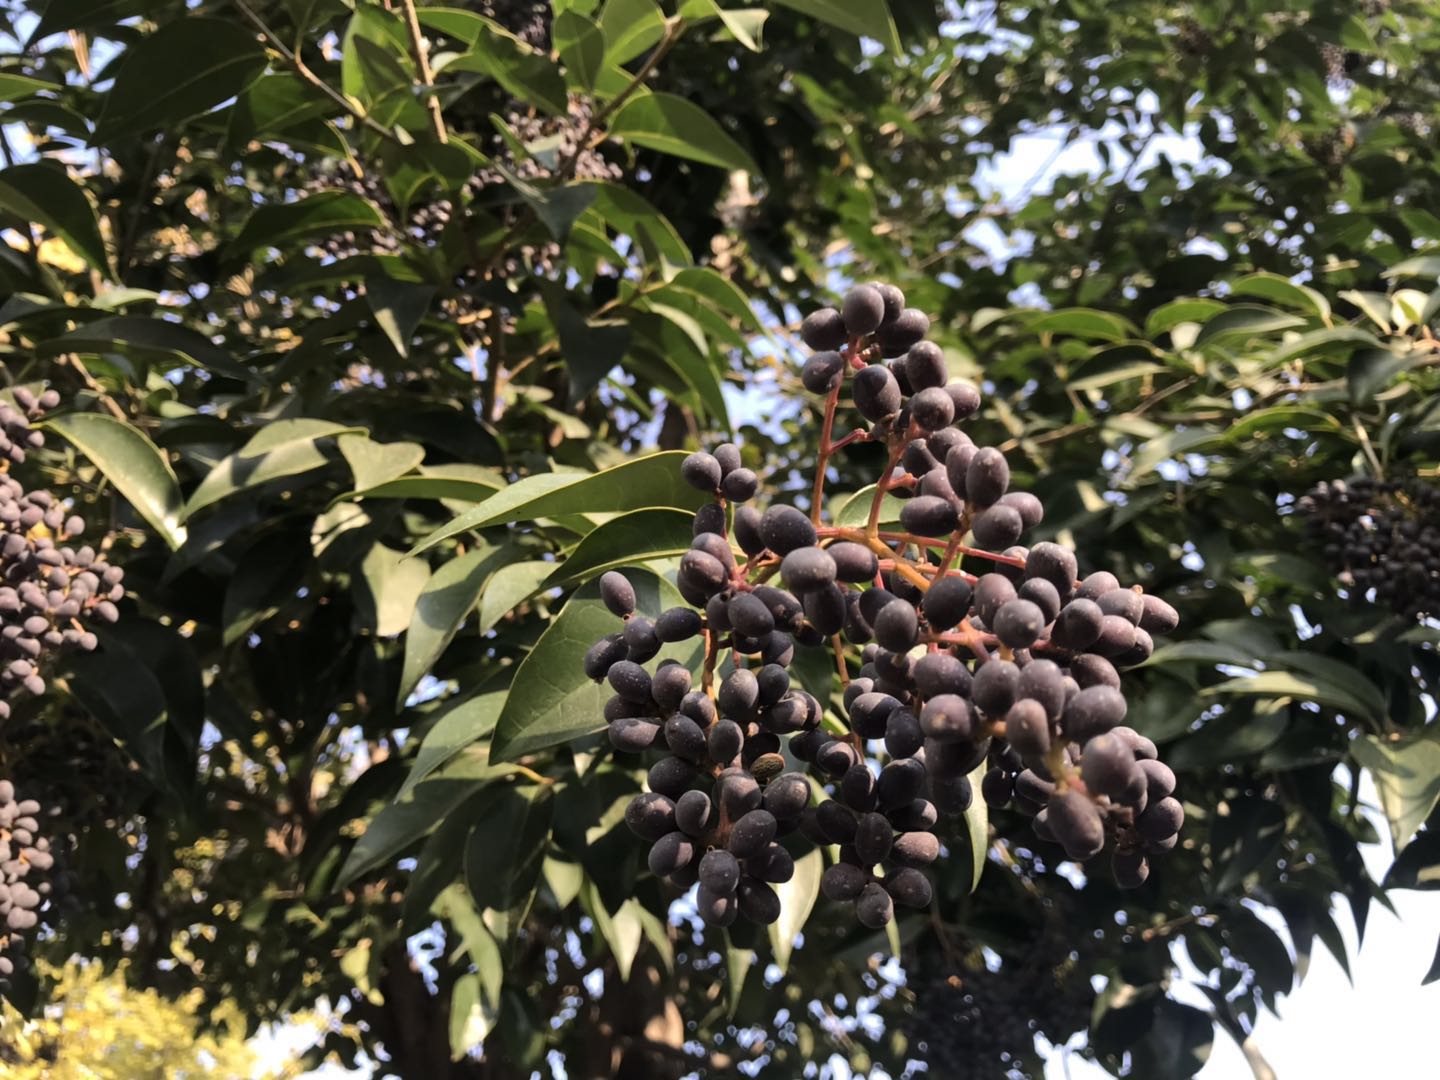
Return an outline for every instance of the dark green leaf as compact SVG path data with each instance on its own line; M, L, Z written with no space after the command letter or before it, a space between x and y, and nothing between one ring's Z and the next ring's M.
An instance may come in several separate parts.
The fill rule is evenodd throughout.
M260 207L254 211L230 246L232 258L245 259L257 247L266 246L284 250L305 237L331 234L344 231L384 227L385 217L373 203L359 195L344 191L320 191L291 203Z
M469 890L479 907L505 910L512 908L534 889L540 873L554 809L553 790L548 784L507 787L473 829L466 845L465 870Z
M255 34L237 21L192 15L166 24L125 51L113 85L105 97L95 135L96 140L108 140L149 129L174 127L239 94L266 69L266 55Z
M564 11L555 16L552 26L553 40L567 69L586 90L593 89L605 57L606 41L601 29L590 20L573 11Z
M544 583L548 587L592 579L607 570L656 558L679 556L689 549L693 536L691 513L675 509L656 508L633 511L604 522L585 536L553 570Z
M872 38L888 49L899 52L901 42L886 0L777 0L783 5L857 35Z
M112 273L105 244L100 232L95 210L82 187L69 178L64 170L49 161L11 166L0 172L0 210L41 226L54 236L59 238L103 276L109 277Z
M414 764L398 795L402 798L417 784L455 757L460 751L490 734L494 729L507 695L505 689L480 693L450 706L436 719L423 739Z
M403 705L407 697L440 656L478 600L485 583L508 554L507 549L481 546L449 560L434 573L418 597L406 637L403 670L397 694L397 708Z
M70 352L116 354L141 362L169 366L183 363L205 368L212 372L248 382L254 379L254 373L241 365L204 335L174 321L136 316L113 316L85 323L57 338L42 342L36 348L36 352L49 356Z
M277 479L305 472L325 465L329 460L316 444L318 440L354 432L358 430L318 419L292 419L272 422L264 427L240 450L218 462L191 495L184 508L184 515L187 519L203 508L243 490Z

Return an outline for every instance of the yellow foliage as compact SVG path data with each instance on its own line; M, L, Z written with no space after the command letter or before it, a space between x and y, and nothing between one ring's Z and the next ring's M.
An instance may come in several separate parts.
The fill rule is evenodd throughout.
M43 972L57 982L41 1015L26 1020L6 1002L0 1030L0 1059L6 1080L285 1080L300 1074L299 1067L280 1073L262 1069L253 1049L245 1042L243 1018L234 1006L222 1006L209 1016L208 1032L198 1031L203 998L198 990L172 1002L153 991L128 988L120 971L106 975L99 965L71 961L62 969Z

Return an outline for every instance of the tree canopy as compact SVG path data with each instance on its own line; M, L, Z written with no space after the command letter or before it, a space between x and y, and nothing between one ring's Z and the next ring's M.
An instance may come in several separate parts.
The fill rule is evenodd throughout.
M1118 1075L1174 1078L1198 1071L1217 1032L1238 1040L1302 978L1316 943L1346 960L1334 913L1343 904L1359 929L1390 888L1434 888L1440 856L1437 624L1352 567L1307 493L1355 477L1397 485L1383 506L1433 529L1435 506L1414 493L1440 480L1435 318L1440 310L1440 6L1432 0L1027 6L909 0L552 0L354 0L53 0L0 6L0 335L13 410L50 387L60 398L6 475L84 519L92 554L125 573L118 615L44 654L45 692L7 688L0 765L60 855L39 928L16 933L39 962L81 957L210 1025L260 1025L333 1003L345 1019L314 1052L347 1063L364 1053L400 1077L817 1075L835 1055L857 1069L983 1076L1038 1073L1035 1039L1071 1040ZM776 930L709 929L647 863L624 818L646 769L611 749L582 654L611 625L598 595L601 573L625 567L649 618L672 605L699 495L679 474L684 453L733 438L766 499L809 507L824 406L800 387L802 316L877 278L926 311L951 375L979 386L984 403L967 428L1047 510L1026 542L1052 540L1175 606L1181 627L1126 677L1128 720L1176 771L1187 820L1178 845L1134 892L1045 851L1015 811L973 808L944 828L931 908L874 931L819 896L820 847L799 859ZM996 189L995 166L1018 137L1092 147L1097 167ZM877 481L885 455L858 444L829 460L830 491L847 495ZM30 962L9 977L6 1000L38 1016L63 969ZM1384 881L1371 879L1358 852L1380 827L1399 853ZM809 666L796 677L837 715L833 668ZM1209 1008L1174 1000L1183 955ZM1375 778L1380 813L1359 804L1361 770Z

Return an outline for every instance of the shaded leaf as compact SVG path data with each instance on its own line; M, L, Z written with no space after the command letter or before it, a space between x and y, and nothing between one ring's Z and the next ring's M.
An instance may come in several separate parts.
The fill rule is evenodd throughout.
M728 169L758 172L758 167L748 153L704 110L686 99L670 94L657 92L631 98L613 117L610 124L610 134L618 139L673 155Z
M554 808L553 789L546 784L507 787L472 830L466 844L465 867L467 884L471 895L480 907L507 911L524 899L534 888L540 873Z
M238 21L192 15L165 24L125 51L111 89L105 96L95 135L96 140L107 140L152 128L173 127L237 95L266 69L266 55L256 36Z
M293 202L259 207L250 216L229 246L230 257L243 260L258 246L274 247L283 251L301 239L347 231L384 227L385 219L378 207L368 199L351 192L335 190L322 190Z
M329 458L316 446L317 440L355 432L359 429L315 419L302 418L270 422L250 439L242 449L220 461L205 477L186 503L183 515L188 518L201 509L242 490L276 479L308 471L326 464Z
M489 580L480 599L479 614L476 630L481 634L487 633L518 605L538 591L555 567L555 563L537 560L510 563L499 568Z
M795 861L795 870L791 880L773 886L781 902L781 913L778 920L770 926L768 930L774 961L782 973L786 971L795 940L803 929L819 894L820 880L824 870L823 856L819 848L813 848Z
M12 166L0 171L0 210L42 226L50 234L61 239L93 268L108 277L112 272L94 208L82 187L69 178L64 169L50 162L38 162Z
M1356 760L1371 771L1380 795L1383 808L1390 823L1393 841L1397 850L1402 850L1440 800L1440 729L1432 727L1416 736L1393 740L1363 734L1350 742L1351 751Z
M397 694L397 708L402 707L407 697L440 656L478 600L485 585L506 551L485 545L450 559L434 572L417 599L406 636L403 667Z

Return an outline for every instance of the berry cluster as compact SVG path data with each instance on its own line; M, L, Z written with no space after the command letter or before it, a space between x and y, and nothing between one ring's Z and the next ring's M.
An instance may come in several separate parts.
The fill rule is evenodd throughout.
M795 830L814 843L839 845L840 860L823 874L821 889L832 900L852 902L859 922L874 929L891 921L895 904L926 907L933 891L923 869L940 855L937 818L967 811L973 796L970 775L989 761L981 789L992 806L1011 805L1034 818L1035 833L1078 861L1096 856L1112 838L1112 868L1119 884L1138 887L1148 875L1148 854L1173 848L1183 816L1171 771L1157 760L1152 741L1121 724L1127 712L1117 669L1141 663L1179 620L1173 608L1101 571L1078 581L1075 554L1056 543L1016 544L1044 515L1038 497L1009 489L1009 468L1000 450L978 446L953 424L979 409L978 390L950 379L942 351L925 337L930 322L892 286L863 286L804 321L801 337L814 350L800 376L807 389L826 397L812 512L778 504L761 513L747 504L760 486L732 444L689 455L681 467L686 481L714 498L695 514L693 547L681 558L675 584L688 605L649 619L634 613L634 589L615 571L602 578L602 596L625 626L594 645L584 660L589 677L608 680L614 694L605 708L611 741L622 752L662 751L628 817L633 830L652 842L651 869L684 887L699 880L701 916L723 926L739 912L763 923L779 913L768 884L788 878L792 863L778 839ZM820 513L827 462L838 449L861 442L881 443L889 456L863 525L822 525ZM825 727L824 706L786 673L798 647L833 650L842 684L845 723ZM651 674L642 666L670 642L704 639L704 664L698 689L688 667L668 659ZM835 412L848 382L850 399L868 425L833 440ZM884 520L887 494L902 499L897 529ZM861 646L859 673L850 678L848 646ZM788 771L785 750L812 775Z
M0 931L0 978L15 972L17 954L23 950L23 940L18 934L35 927L50 896L52 883L45 876L54 866L55 860L47 840L39 834L40 803L31 799L17 800L14 786L9 780L0 780L0 916L5 922Z
M73 645L88 651L96 646L96 637L87 624L92 621L112 623L119 617L116 604L123 596L122 569L109 565L90 547L73 548L64 542L83 533L85 523L45 489L29 491L9 472L0 476L0 719L9 718L11 700L21 689L39 695L46 687L40 672L48 655ZM0 451L16 464L23 462L26 450L43 446L43 434L29 424L58 403L58 394L49 390L38 396L19 386L13 392L18 409L0 402Z
M1363 478L1321 484L1299 500L1296 506L1306 518L1307 531L1341 581L1354 589L1355 597L1373 597L1407 618L1428 617L1440 612L1440 487L1416 480L1404 483Z

